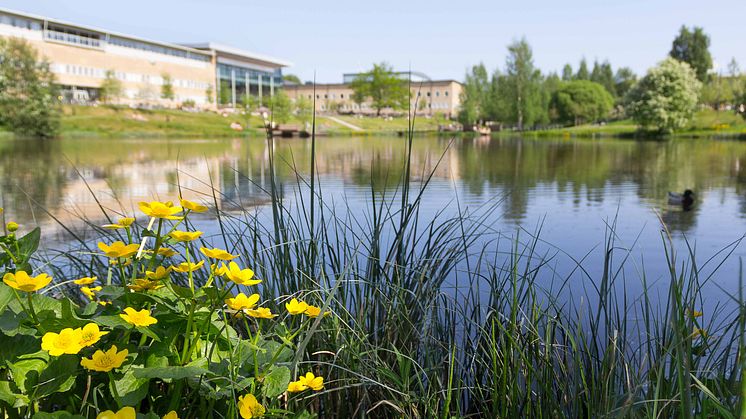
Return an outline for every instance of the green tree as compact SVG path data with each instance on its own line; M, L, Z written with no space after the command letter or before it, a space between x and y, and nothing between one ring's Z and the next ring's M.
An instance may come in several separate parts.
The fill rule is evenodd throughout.
M290 119L292 112L292 104L289 97L283 90L278 90L270 100L269 106L272 116L273 121L282 124L287 123Z
M296 110L296 114L299 120L303 123L304 127L310 123L312 118L313 112L313 106L310 100L300 95L296 101L295 106Z
M669 55L677 60L688 63L694 70L699 80L703 82L707 80L708 76L708 72L712 67L712 59L709 50L710 40L701 27L694 27L691 31L686 26L682 26L678 35L674 40Z
M562 74L562 80L565 81L569 81L573 79L574 77L572 67L569 63L563 67Z
M627 110L631 117L644 129L654 128L662 132L670 132L684 127L694 114L702 84L697 78L696 73L689 64L671 58L667 58L649 71L632 89L629 93L629 104Z
M610 93L600 84L595 82L582 80L574 80L576 81L564 82L552 96L551 105L554 114L556 114L558 121L575 125L599 120L608 116L614 104L614 99Z
M172 79L170 75L165 72L162 76L161 94L161 98L169 100L173 100L175 96L173 87L173 83Z
M116 78L114 70L106 70L105 77L99 88L99 96L102 102L107 103L111 103L117 101L121 97L123 89L121 81L117 78Z
M580 63L578 70L575 77L576 80L589 80L590 78L590 74L588 68L587 62L586 62L585 58L583 58Z
M506 99L513 105L509 107L507 122L515 123L520 130L526 125L532 125L542 120L547 111L542 107L541 82L541 73L534 65L531 47L523 37L521 40L514 42L507 47L509 52L506 63Z
M368 72L360 74L351 84L354 94L354 100L361 104L366 98L370 98L373 106L376 110L376 114L380 115L382 109L388 108L397 109L401 109L406 108L410 96L406 81L400 78L395 74L390 66L384 62L379 64L374 64L373 69ZM364 99L358 102L360 98Z
M287 74L283 75L283 81L292 83L300 85L302 82L298 76L293 74Z
M208 86L205 91L205 96L207 103L212 104L214 100L214 95L213 86L212 84L208 84Z
M466 74L462 92L461 93L461 106L458 117L459 122L465 125L471 125L481 120L486 119L487 110L486 106L488 99L490 86L487 71L484 65L482 63L473 66L470 72Z
M615 84L614 75L611 64L607 61L605 61L600 65L596 60L590 77L590 81L597 83L603 86L612 96L616 96L616 91Z
M617 97L624 98L637 81L637 77L635 73L630 68L626 67L620 67L617 71L614 77L615 89Z
M18 135L41 137L50 137L58 134L60 109L57 97L59 93L55 83L55 79L46 60L40 59L35 49L27 42L21 39L11 38L4 39L0 38L0 124Z

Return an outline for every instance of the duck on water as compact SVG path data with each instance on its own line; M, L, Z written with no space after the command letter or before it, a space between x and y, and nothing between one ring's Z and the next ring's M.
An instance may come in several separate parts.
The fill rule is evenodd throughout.
M686 211L690 210L694 203L694 194L692 190L686 189L683 194L672 192L668 192L668 201L669 205L674 205L681 206Z

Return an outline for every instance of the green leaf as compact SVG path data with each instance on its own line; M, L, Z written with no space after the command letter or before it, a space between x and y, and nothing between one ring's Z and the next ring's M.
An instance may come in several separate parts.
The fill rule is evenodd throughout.
M79 360L77 356L73 355L64 355L52 359L41 373L38 384L35 388L34 396L36 399L55 393L68 391L74 385L79 365Z
M147 378L137 378L134 373L135 369L129 368L122 378L115 380L114 385L120 397L123 406L135 406L147 396L149 379Z
M12 288L9 287L3 283L0 283L0 311L4 311L8 305L15 297L15 295Z
M20 250L21 260L28 261L29 259L38 248L40 242L41 234L40 228L36 226L36 228L19 239L17 241Z
M13 379L17 387L27 394L32 392L33 388L37 385L39 375L47 365L47 360L40 353L38 357L30 357L25 359L21 359L15 362L9 364Z
M0 399L12 407L16 408L28 405L30 401L28 397L22 394L16 394L11 387L11 383L3 380L0 384Z
M21 335L9 336L0 334L0 338L2 339L2 345L0 345L0 365L3 365L11 363L15 361L21 356L27 354L31 354L39 351L40 345L39 339L29 335Z
M262 391L265 397L272 398L276 397L286 391L291 378L290 370L284 366L273 367L268 374L264 377Z
M205 374L209 374L210 372L207 368L207 364L206 360L198 360L183 366L152 367L138 368L133 368L134 376L138 378L152 378L177 380L187 378L195 378Z
M34 414L33 419L85 419L84 416L79 415L75 414L65 411L59 411L51 413L43 412L38 412Z

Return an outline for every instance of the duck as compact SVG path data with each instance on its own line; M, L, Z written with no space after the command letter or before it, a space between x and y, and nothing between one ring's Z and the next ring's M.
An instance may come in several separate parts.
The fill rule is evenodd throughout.
M682 193L668 192L668 201L669 205L678 205L682 206L686 210L690 209L694 202L694 194L692 190L688 189Z

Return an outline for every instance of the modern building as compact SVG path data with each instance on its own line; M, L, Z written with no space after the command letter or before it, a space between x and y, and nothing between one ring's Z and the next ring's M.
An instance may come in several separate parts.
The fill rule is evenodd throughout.
M0 8L0 37L17 37L27 41L48 60L67 101L84 102L97 100L101 84L109 74L121 82L123 92L115 101L124 104L136 104L174 106L190 100L200 107L225 106L234 107L245 101L248 95L271 96L282 84L282 68L288 66L289 62L212 43L188 44L165 43ZM161 88L169 79L173 89L174 99L162 99Z
M315 94L315 107L317 112L331 112L367 114L376 112L369 99L359 104L353 100L353 90L350 83L361 75L357 73L343 74L343 83L337 83L290 85L285 86L284 90L292 100L297 100L301 97L313 102ZM460 97L462 89L462 84L454 80L431 80L421 73L400 72L396 75L410 83L412 109L416 109L418 113L425 114L441 113L449 117L455 117L460 107Z

